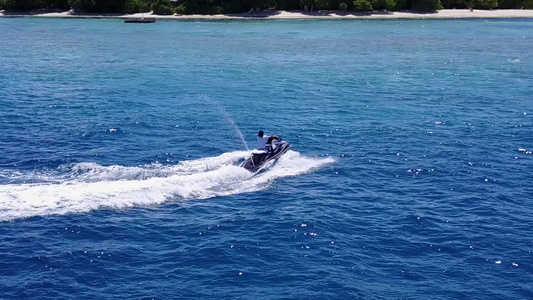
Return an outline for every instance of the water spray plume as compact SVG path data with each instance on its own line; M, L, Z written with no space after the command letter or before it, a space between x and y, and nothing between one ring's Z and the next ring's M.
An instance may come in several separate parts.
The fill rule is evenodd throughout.
M248 152L249 151L250 151L249 147L248 147L243 135L236 123L235 121L227 112L223 107L223 106L216 101L211 99L204 95L203 95L201 99L205 102L210 104L214 106L225 118L233 127L244 145Z

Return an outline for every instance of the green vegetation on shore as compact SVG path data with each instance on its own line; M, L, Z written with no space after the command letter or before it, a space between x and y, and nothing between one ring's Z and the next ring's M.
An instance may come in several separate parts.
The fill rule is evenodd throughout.
M466 8L487 9L497 8L506 9L533 9L533 0L218 0L157 0L156 0L0 0L0 9L11 11L52 10L60 10L73 9L77 12L96 13L132 13L152 11L156 14L165 15L176 14L223 14L244 13L252 11L269 9L276 10L303 10L315 12L321 10L338 10L343 11L350 10L361 11L384 10L392 11L398 10L435 11L443 8L456 9Z

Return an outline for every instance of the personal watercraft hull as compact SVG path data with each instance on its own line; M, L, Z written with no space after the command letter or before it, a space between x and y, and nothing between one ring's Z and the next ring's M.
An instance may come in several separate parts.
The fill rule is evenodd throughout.
M252 153L252 156L242 163L240 166L253 173L257 172L270 161L276 160L288 151L291 145L287 142L281 141L277 146L272 152L262 152L264 151Z

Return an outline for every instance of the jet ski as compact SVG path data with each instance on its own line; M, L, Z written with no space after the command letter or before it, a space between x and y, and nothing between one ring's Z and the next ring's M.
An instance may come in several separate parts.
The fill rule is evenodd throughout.
M288 151L291 145L287 142L280 139L272 142L272 150L267 151L261 150L256 150L252 151L251 156L243 162L240 166L253 173L257 172L270 161L275 161L284 154Z

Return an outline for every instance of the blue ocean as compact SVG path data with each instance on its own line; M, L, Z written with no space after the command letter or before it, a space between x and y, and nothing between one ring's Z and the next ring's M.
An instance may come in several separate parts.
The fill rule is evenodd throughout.
M342 20L159 21L154 24L125 24L121 20L0 18L0 299L533 299L533 19L472 20ZM255 146L259 129L292 143L292 148L274 164L254 175L238 166Z

